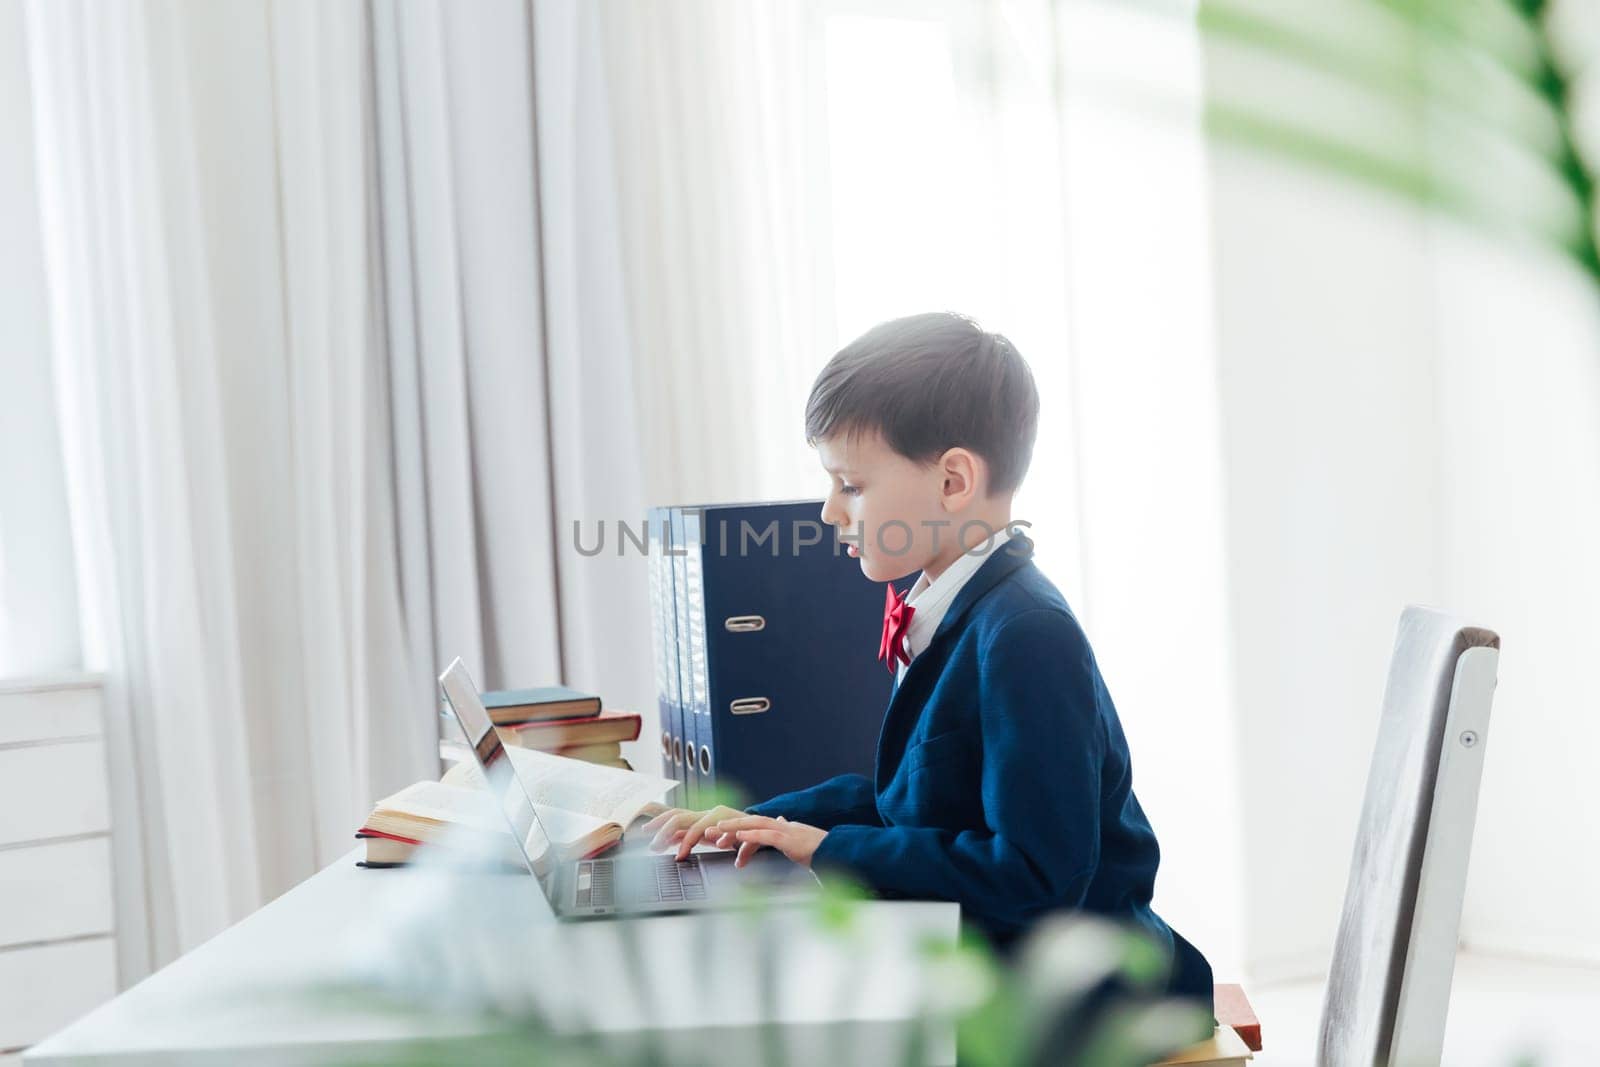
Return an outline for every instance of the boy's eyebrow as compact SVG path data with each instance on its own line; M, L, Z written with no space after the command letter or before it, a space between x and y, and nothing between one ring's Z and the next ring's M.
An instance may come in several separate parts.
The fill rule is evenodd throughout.
M847 466L834 467L824 464L824 470L833 474L851 474L856 473L853 469Z

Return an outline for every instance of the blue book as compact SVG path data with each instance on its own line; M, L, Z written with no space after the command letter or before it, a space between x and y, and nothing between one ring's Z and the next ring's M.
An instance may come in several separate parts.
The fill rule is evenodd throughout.
M540 687L484 692L480 698L492 721L498 726L540 720L599 716L601 709L600 697L558 685Z

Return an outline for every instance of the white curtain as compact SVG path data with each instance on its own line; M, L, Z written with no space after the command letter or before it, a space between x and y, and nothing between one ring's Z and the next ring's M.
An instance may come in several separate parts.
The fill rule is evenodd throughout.
M125 980L176 955L341 855L374 798L436 770L436 671L460 654L485 687L566 681L647 718L633 761L653 770L655 726L645 559L620 547L619 521L639 531L647 504L683 497L670 474L650 482L645 420L661 409L652 386L636 386L599 22L586 4L475 3L146 0L116 5L36 2L25 7L53 344L87 664L109 675L119 897ZM706 420L692 403L681 414L693 426Z
M646 507L674 491L670 484L647 489L640 411L657 409L650 392L637 389L618 244L610 129L591 21L583 6L500 0L464 5L412 0L375 5L373 29L377 92L377 189L382 204L384 265L410 662L425 674L460 653L485 687L538 684L558 679L644 717L641 741L627 753L641 769L654 770L655 704L645 560L629 542L619 555L619 521L641 536Z
M616 168L622 247L639 389L652 402L639 406L639 426L650 446L645 458L649 484L671 490L675 499L707 501L822 495L824 477L802 438L803 402L813 378L832 351L835 332L827 222L827 179L818 4L697 0L668 4L605 0L597 4L546 4L540 11L572 10L581 27L576 54L598 53L620 167Z
M43 256L37 205L32 107L21 3L0 3L0 142L7 147L0 155L0 282L0 680L77 669L81 661L70 525L55 404Z
M367 197L366 31L359 4L51 3L26 8L52 321L88 665L108 670L119 916L125 978L192 946L341 853L373 797L433 769L431 698L409 675L399 585L384 351L375 301L374 238Z
M413 665L463 655L486 686L557 678L643 716L642 740L628 754L641 769L654 769L655 705L645 561L618 524L639 538L648 505L816 493L814 462L800 438L800 401L825 353L813 286L815 218L801 203L815 173L803 157L813 100L804 4L599 5L571 0L500 0L464 5L411 0L373 7L378 172L406 607Z
M376 186L382 214L384 294L389 347L410 658L421 685L454 655L462 655L480 683L556 678L561 647L554 613L557 585L550 548L553 531L542 303L526 15L520 4L501 2L454 11L434 3L379 4L374 8L373 49L376 71Z

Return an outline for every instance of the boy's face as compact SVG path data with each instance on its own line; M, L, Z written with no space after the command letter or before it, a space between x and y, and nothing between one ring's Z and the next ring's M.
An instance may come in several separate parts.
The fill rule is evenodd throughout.
M946 507L945 475L938 464L923 466L894 451L877 433L847 439L841 434L817 442L819 457L832 482L820 518L837 529L847 540L849 554L860 559L862 571L872 581L887 582L921 570L955 543L957 522Z

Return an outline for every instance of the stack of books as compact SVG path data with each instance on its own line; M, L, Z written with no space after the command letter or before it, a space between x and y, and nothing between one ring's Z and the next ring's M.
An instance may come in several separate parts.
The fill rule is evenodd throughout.
M563 758L536 749L506 749L513 766L534 804L544 833L525 842L536 865L547 859L587 858L611 848L635 820L660 812L676 787L674 780ZM365 845L364 867L393 867L411 863L417 850L425 846L498 856L512 866L522 866L505 818L496 811L477 764L470 759L455 763L439 781L421 781L378 801L355 835Z
M622 756L621 743L638 739L642 725L639 713L601 709L601 698L562 686L549 686L483 693L484 704L505 745L534 749L573 759L631 771L633 766Z

